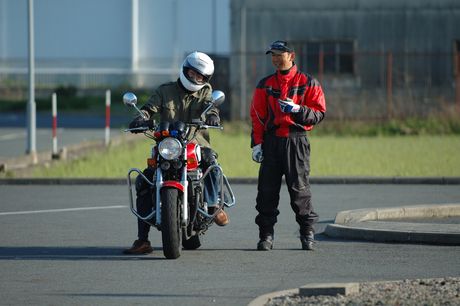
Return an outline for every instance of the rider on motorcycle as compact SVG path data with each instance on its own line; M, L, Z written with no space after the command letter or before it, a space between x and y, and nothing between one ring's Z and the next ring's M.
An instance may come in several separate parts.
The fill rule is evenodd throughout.
M203 52L193 52L186 57L182 65L182 69L178 80L160 85L141 109L146 119L141 116L136 117L129 125L130 129L147 125L145 121L150 119L157 114L160 122L167 121L172 123L176 121L190 122L194 119L198 119L211 99L212 89L209 81L214 72L214 65L212 59ZM153 205L150 186L139 175L136 180L136 204L138 213L142 216L146 216L151 212ZM138 238L129 249L124 250L124 254L146 254L153 252L148 236L150 225L138 218ZM218 203L219 173L212 170L205 178L204 199L208 205L209 212L212 213ZM217 153L211 149L209 135L206 129L198 132L195 142L202 146L202 160L201 167L206 168L216 163ZM216 106L206 113L205 124L215 126L220 124L219 112ZM227 214L223 210L215 216L214 222L220 226L226 225L229 221ZM154 174L152 169L146 168L143 174L151 180Z

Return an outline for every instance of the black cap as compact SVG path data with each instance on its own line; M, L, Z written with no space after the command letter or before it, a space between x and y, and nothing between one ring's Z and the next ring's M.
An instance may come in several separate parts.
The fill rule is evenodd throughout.
M288 52L290 53L295 51L292 48L288 47L288 43L285 41L278 40L271 43L271 44L269 48L266 52L266 54L273 53L277 53ZM276 52L277 50L278 52Z

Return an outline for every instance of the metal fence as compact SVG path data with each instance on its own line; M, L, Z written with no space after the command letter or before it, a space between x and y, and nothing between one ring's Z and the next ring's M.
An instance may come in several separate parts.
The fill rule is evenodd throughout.
M339 119L362 119L366 120L415 117L423 117L430 114L460 111L460 56L456 53L402 53L380 52L330 53L304 54L296 52L296 62L301 70L312 75L322 84L326 97L328 112L328 118ZM241 107L248 110L252 93L259 80L274 71L268 55L247 53L244 60L247 64L245 71L247 101L242 101ZM243 96L244 85L240 85L235 91L235 96ZM248 112L237 112L237 114L247 118ZM235 57L235 63L242 61L242 55Z
M424 116L438 112L450 112L460 109L460 56L456 53L399 53L381 52L329 53L305 54L299 51L296 55L296 62L300 69L312 75L320 81L325 92L328 110L328 119L362 119L367 120ZM71 85L76 87L82 92L90 92L95 89L120 88L140 88L151 89L166 81L177 79L179 69L165 67L155 68L144 67L136 72L126 68L97 67L93 66L64 68L36 65L36 87L39 96L41 91L48 94L57 87ZM223 114L226 118L247 120L253 91L259 80L274 71L269 56L262 53L232 54L228 57L224 56L216 57L216 72L212 80L213 86L227 93L227 101L224 106ZM0 99L25 99L27 95L27 69L22 67L17 68L3 60L0 64ZM241 62L246 64L241 70Z

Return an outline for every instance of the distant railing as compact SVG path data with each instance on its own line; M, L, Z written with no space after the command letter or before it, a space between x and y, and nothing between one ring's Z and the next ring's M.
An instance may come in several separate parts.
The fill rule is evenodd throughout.
M42 89L55 88L61 85L71 85L83 90L95 88L116 87L122 85L130 84L136 87L150 87L160 83L177 77L177 69L158 68L152 69L140 69L136 71L120 68L35 68L36 89ZM7 87L27 86L28 68L0 68L0 89L4 89Z
M302 71L309 73L319 80L325 92L328 110L328 118L337 119L380 119L403 118L415 116L426 116L434 113L460 111L460 55L455 53L358 52L335 55L336 60L342 58L346 63L336 62L326 53L312 56L319 62L311 63L312 55L307 56L299 51L296 55L296 63ZM97 59L87 63L70 64L64 60L60 60L55 67L52 62L40 63L36 64L36 89L49 92L60 86L72 85L83 91L88 90L127 87L152 89L164 82L176 80L178 76L180 63L171 58L150 60L139 64L140 69L133 71L127 63L115 62L100 63ZM269 57L262 52L236 53L215 60L216 72L210 83L227 93L228 100L222 109L227 118L248 120L248 111L254 89L260 79L274 71ZM27 77L28 71L24 63L0 60L0 99L13 95L27 97ZM240 62L244 56L246 65L242 72ZM244 84L239 80L245 80Z
M318 62L312 64L311 59L300 53L296 53L296 63L301 70L312 75L321 83L325 92L328 109L328 118L343 119L380 119L403 118L415 116L426 116L430 114L442 112L460 112L460 55L456 53L357 52L350 54L336 54L337 59L341 57L347 59L345 72L341 73L339 69L332 71L334 67L341 67L325 54L319 53L314 57ZM241 101L241 105L233 106L233 115L238 115L241 108L249 109L250 101L253 92L259 80L274 71L269 56L259 53L235 54L233 60L234 65L242 60L241 56L245 56L246 68L241 74L246 74L247 101ZM243 96L238 82L234 81L237 87L233 88L233 96L237 99Z

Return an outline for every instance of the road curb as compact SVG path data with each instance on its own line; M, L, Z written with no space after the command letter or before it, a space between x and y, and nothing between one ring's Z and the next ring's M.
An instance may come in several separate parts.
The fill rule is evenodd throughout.
M341 224L346 225L352 223L362 222L372 220L386 220L391 219L414 218L441 217L460 216L460 204L453 203L451 204L427 205L415 205L398 207L386 208L362 209L343 211L337 213L335 220L335 224Z
M324 234L330 237L337 238L354 239L381 242L392 242L421 243L445 245L460 245L460 225L456 224L442 224L399 222L385 222L388 220L418 218L435 218L460 217L460 204L441 204L439 205L418 205L390 208L364 209L344 211L338 213L333 224L328 224L324 232Z
M279 291L266 294L259 296L250 302L247 306L262 306L268 303L272 298L278 298L290 295L309 296L316 296L321 295L334 296L340 294L345 296L351 294L359 292L359 283L353 282L348 283L325 283L307 284L298 288Z
M460 177L310 177L310 183L315 184L423 184L456 185L460 185Z
M249 306L263 306L270 301L270 299L289 295L298 294L300 289L296 288L298 289L291 289L274 292L266 294L259 296L253 300L247 305Z
M460 185L460 177L446 177L404 178L363 177L314 177L309 179L312 185L319 184L337 185L372 184L380 185L383 184L401 184L422 185L426 184L433 185ZM126 184L126 178L0 178L0 185L48 185L52 184L61 185L83 185L87 184L110 185ZM230 184L257 184L257 178L253 178L233 177L235 178L228 178Z

